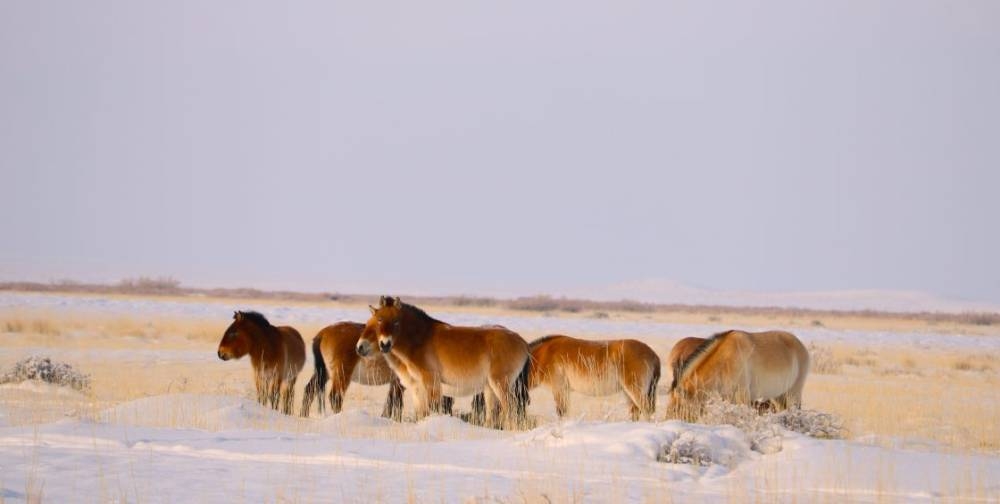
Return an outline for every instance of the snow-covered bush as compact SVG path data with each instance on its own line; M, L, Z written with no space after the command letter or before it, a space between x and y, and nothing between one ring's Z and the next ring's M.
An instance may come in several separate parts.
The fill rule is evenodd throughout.
M752 450L762 453L774 453L782 450L782 436L784 430L790 431L817 438L834 439L842 438L845 433L842 421L834 415L811 410L799 409L791 409L776 413L759 414L756 409L748 406L730 403L714 397L706 403L705 411L699 421L706 424L721 425L731 425L744 432Z
M694 432L688 431L682 433L670 443L662 447L657 459L661 462L708 466L715 462L712 457L710 446L699 441Z
M0 376L0 384L13 383L18 383L28 380L37 380L61 386L66 386L81 391L88 389L90 385L90 376L76 370L70 365L62 362L54 361L47 357L32 356L20 361Z
M842 439L846 434L842 419L834 415L813 410L799 409L791 409L772 415L768 415L775 423L788 430L816 438L835 439Z

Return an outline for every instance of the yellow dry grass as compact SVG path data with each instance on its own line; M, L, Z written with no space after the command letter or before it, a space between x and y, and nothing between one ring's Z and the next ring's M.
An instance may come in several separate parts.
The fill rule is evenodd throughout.
M172 393L219 394L253 398L250 364L245 360L225 363L214 359L216 345L229 321L163 317L146 321L124 316L20 310L0 312L0 323L5 351L0 358L0 370L12 365L16 355L42 350L86 350L86 358L71 363L92 375L92 390L84 396L60 399L61 404L31 404L29 396L17 391L0 391L0 405L9 407L11 424L29 424L50 421L63 415L92 415L115 404L139 398ZM1000 359L987 355L947 350L852 347L842 346L813 347L814 356L822 354L828 365L810 376L805 391L805 407L842 416L853 437L867 437L877 443L931 444L955 451L1000 452L1000 431L995 420L1000 417ZM622 394L599 398L572 394L570 415L576 418L619 420L627 418L627 402ZM380 411L387 388L354 385L348 391L344 407ZM554 419L554 407L549 390L540 387L533 392L529 413L541 419ZM163 359L102 358L102 353L131 350L164 352ZM664 415L671 370L664 368L660 384L657 419ZM651 333L646 340L663 359L673 344ZM312 373L309 363L298 379L296 402L301 401L302 389ZM205 357L197 362L171 360L171 351ZM298 327L307 340L320 329L319 325ZM467 399L456 401L456 409L468 411ZM404 434L391 432L377 435L391 438ZM528 339L541 335L525 334Z

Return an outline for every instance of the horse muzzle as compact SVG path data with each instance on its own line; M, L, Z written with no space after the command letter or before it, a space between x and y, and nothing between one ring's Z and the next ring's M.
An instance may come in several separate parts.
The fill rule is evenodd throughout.
M228 361L231 358L229 354L220 350L216 353L220 359L224 361Z
M390 340L380 340L379 343L379 350L383 353L389 353L391 349L392 345L392 341Z
M356 346L356 351L359 356L366 357L370 352L370 345L366 342L359 342Z

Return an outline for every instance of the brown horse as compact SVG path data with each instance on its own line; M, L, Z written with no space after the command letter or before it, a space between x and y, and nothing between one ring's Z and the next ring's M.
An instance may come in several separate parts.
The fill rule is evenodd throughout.
M671 386L669 414L691 420L695 419L702 413L705 402L714 392L726 400L740 404L754 405L760 408L773 402L776 409L797 408L801 406L801 396L810 365L808 351L798 338L788 332L776 331L754 333L732 330L717 334L704 341L682 365Z
M403 303L399 299L382 296L378 308L370 307L372 314L357 344L357 352L363 356L369 355L376 347L380 350L405 387L414 394L417 418L422 418L432 411L440 411L443 392L455 396L484 393L485 407L493 426L511 426L513 422L523 420L524 403L521 395L516 393L517 383L526 367L529 355L527 344L517 333L501 327L458 327L436 320L415 306Z
M261 313L236 311L234 315L234 321L226 330L218 348L217 354L221 360L238 359L249 354L254 372L258 402L266 406L270 402L272 409L277 409L280 401L282 413L291 414L295 382L305 362L305 345L299 333L290 326L274 327Z
M325 388L328 381L330 382L329 398L332 412L336 414L342 410L343 399L351 382L374 386L389 384L390 386L382 414L383 417L399 420L401 416L403 387L383 356L378 354L363 359L356 351L356 345L364 328L364 324L350 322L340 322L323 328L313 339L314 373L305 388L301 416L308 416L312 401L318 396L318 412L323 413L325 409ZM445 397L443 406L447 413L451 410L451 398Z
M531 357L527 380L528 390L544 384L552 391L558 415L562 417L567 411L570 390L594 396L604 396L623 391L631 403L630 412L632 420L638 420L640 415L650 418L655 411L656 389L660 376L660 359L649 346L636 340L590 341L559 335L550 335L532 342L529 346Z
M680 370L683 364L706 339L697 337L685 337L674 344L669 354L668 359L672 372L673 380L676 380L680 373ZM671 387L675 386L672 383Z

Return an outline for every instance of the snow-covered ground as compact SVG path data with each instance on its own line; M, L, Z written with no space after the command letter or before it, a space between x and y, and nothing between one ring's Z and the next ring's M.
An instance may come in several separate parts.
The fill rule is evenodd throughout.
M288 417L263 408L239 394L172 394L154 395L86 410L87 395L55 386L25 383L0 385L0 397L15 398L0 404L0 502L22 502L41 495L45 501L193 502L574 502L873 502L1000 501L1000 456L940 450L929 444L919 449L892 448L868 438L822 440L783 430L763 450L736 427L696 425L676 421L636 422L544 419L534 430L503 433L469 425L454 417L434 416L419 422L396 423L376 417L377 409L349 403L340 415L306 418ZM186 301L0 293L0 311L25 309L143 317L180 317L228 320L234 309L254 308L212 300ZM492 317L455 311L433 314L456 324L501 323L527 335L554 332L615 337L635 335L672 340L682 336L708 334L721 327L628 320L523 316ZM7 361L40 351L56 360L182 364L198 369L221 366L212 351L139 349L5 347L0 333L0 357ZM1000 350L1000 337L836 330L812 328L795 331L806 341L944 348L989 352ZM262 311L277 323L326 323L344 319L360 320L367 311L270 303ZM27 422L33 404L67 408L64 420ZM3 405L16 404L23 409L14 417Z
M161 396L118 405L96 421L64 421L38 426L0 428L0 460L4 500L19 501L36 492L51 502L96 501L208 502L249 501L399 502L538 501L707 501L935 501L943 497L1000 499L1000 458L878 448L851 441L819 440L788 432L781 439L781 451L765 455L752 450L742 432L731 426L702 426L673 421L658 423L567 422L546 424L528 432L504 433L471 426L451 417L435 416L415 424L399 425L355 409L322 419L295 419L281 416L246 400L222 396ZM701 455L704 464L659 462L673 448L685 446ZM181 405L186 413L170 428L146 426ZM205 427L193 430L185 425L198 419Z

